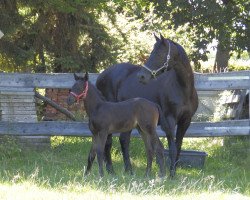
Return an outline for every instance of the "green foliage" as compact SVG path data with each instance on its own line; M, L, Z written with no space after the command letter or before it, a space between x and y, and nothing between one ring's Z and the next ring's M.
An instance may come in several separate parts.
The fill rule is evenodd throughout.
M13 0L12 4L7 1L2 1L0 9L1 17L5 23L0 24L1 30L6 34L0 41L1 63L1 69L5 71L36 71L34 72L44 71L65 72L86 70L95 71L99 67L105 65L109 65L114 62L116 53L117 43L113 38L109 36L104 28L98 21L98 16L107 2L91 1L83 1L53 0L41 1ZM9 69L8 67L13 65L15 68Z
M207 60L208 51L207 46L214 39L216 39L218 43L217 50L220 52L226 52L228 56L230 51L236 51L240 55L245 50L249 51L250 47L248 42L250 38L249 29L249 14L250 4L248 0L232 1L228 0L222 1L218 1L214 0L210 1L197 1L199 0L185 1L180 0L176 1L166 1L166 3L156 0L158 4L157 11L160 16L164 15L167 19L172 20L174 28L180 27L186 25L186 31L193 34L193 37L190 37L195 50L189 55L199 69L199 60ZM222 59L220 56L216 60ZM230 58L225 57L225 61Z
M36 1L28 0L3 0L0 4L0 26L5 35L0 41L0 67L1 71L32 72L74 72L86 70L97 72L117 62L131 62L137 64L144 62L152 48L154 41L153 32L160 33L184 46L197 69L201 69L199 60L206 60L208 53L207 45L215 38L218 42L218 46L221 51L229 49L237 52L240 57L245 49L249 51L249 28L248 12L249 4L247 0L233 1L170 1L145 1L139 0L133 1L109 0L101 1L95 0L91 1L78 0L74 1L68 0L40 0Z

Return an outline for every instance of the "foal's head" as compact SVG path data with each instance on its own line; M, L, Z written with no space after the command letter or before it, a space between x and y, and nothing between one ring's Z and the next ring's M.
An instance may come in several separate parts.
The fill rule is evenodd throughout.
M88 74L87 71L84 77L79 76L75 74L74 73L75 82L71 89L70 93L67 100L68 105L71 105L76 102L79 102L80 98L81 98L85 99L88 91Z

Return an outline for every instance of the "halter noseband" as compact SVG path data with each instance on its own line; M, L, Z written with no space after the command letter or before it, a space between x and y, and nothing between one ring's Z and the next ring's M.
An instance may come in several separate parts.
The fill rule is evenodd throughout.
M76 99L77 103L79 103L80 99L81 98L85 99L87 95L88 89L88 80L86 83L85 90L84 88L83 92L78 95L76 93L72 92L69 93L74 96Z
M167 59L165 63L164 63L162 67L161 67L156 70L152 70L149 68L144 64L143 63L142 67L149 71L154 78L155 78L159 71L160 71L165 68L167 69L169 64L170 57L171 47L169 40L167 40L169 48L168 51Z

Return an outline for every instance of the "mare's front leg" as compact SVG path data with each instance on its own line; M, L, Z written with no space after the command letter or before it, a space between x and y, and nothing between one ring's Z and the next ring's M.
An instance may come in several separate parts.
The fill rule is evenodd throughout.
M188 115L183 115L180 120L179 120L177 125L176 140L176 146L177 150L176 163L177 165L179 158L180 154L183 140L185 134L191 122L191 118L190 115L186 114Z
M104 154L106 165L106 169L109 174L115 174L112 163L111 155L112 141L112 134L110 134L109 136L108 134L107 140L105 146Z
M170 176L173 177L175 176L176 170L177 151L176 144L174 140L175 130L176 123L176 119L172 116L174 115L168 115L165 119L167 120L163 122L161 122L161 126L165 133L168 141L169 152L170 164Z
M133 174L132 166L131 164L129 150L130 141L131 135L131 131L127 132L121 133L119 138L122 151L124 163L125 172L129 172L132 176Z

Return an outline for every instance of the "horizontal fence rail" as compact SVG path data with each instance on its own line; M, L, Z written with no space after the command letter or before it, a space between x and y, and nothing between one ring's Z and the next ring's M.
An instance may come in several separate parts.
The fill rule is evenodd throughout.
M0 104L4 107L6 99L4 96L9 94L16 93L18 87L18 92L23 95L34 95L34 88L71 88L74 83L74 77L72 73L43 74L37 73L24 74L20 73L0 73L0 94L2 97L0 100ZM87 123L77 122L52 121L32 122L20 122L0 121L0 135L11 135L34 136L51 136L55 135L60 136L73 136L88 137L92 135L88 127ZM242 89L250 90L250 70L246 71L232 72L223 73L205 74L195 73L195 86L198 92ZM217 137L243 135L250 135L250 119L244 120L234 120L218 122L192 122L185 136L186 137ZM89 73L90 82L95 83L99 74ZM165 137L165 133L158 127L157 131L160 137ZM133 129L132 134L134 136L139 136L137 131ZM2 109L2 114L5 114L9 111ZM12 101L19 101L19 99L17 98ZM32 99L26 101L33 101ZM249 110L249 116L250 114L250 108Z
M71 88L74 83L74 77L72 73L43 74L37 73L33 74L11 73L0 73L0 87L24 87L28 88L32 87L36 88ZM194 74L195 78L195 86L197 90L219 90L242 89L250 89L250 70L246 71L230 72L222 73L204 74L196 73ZM91 82L95 84L98 74L92 73L91 72L89 76Z
M92 136L87 123L79 122L57 121L44 121L40 122L0 122L0 135L37 136L71 136L88 137ZM219 122L192 122L186 133L185 137L211 137L234 136L245 136L250 135L250 119L244 120L231 120ZM157 132L160 137L166 137L165 133L158 126ZM132 136L138 137L139 135L137 131L133 129Z

